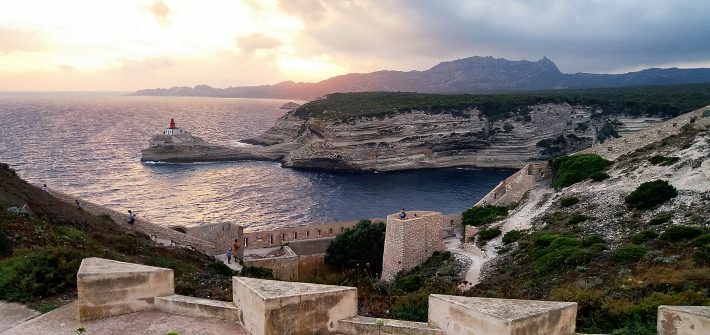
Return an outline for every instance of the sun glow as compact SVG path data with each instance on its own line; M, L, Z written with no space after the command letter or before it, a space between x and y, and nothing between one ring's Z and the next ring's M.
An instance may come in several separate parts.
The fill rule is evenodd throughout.
M96 1L66 0L61 1L37 0L14 1L0 0L0 66L0 90L14 82L23 82L31 87L31 79L42 73L51 76L68 76L72 73L95 74L101 80L109 81L111 73L123 73L141 68L162 69L167 76L167 68L174 68L169 76L190 79L177 71L193 71L197 64L203 64L205 69L216 71L220 68L213 63L219 61L232 72L254 74L253 70L237 71L239 64L263 64L264 68L278 71L279 79L318 80L346 71L328 56L302 57L296 51L296 36L303 28L303 23L298 19L278 10L278 5L272 1L264 1L258 4L262 10L257 10L246 1L214 0L200 2L187 0L142 0ZM252 43L253 49L248 49L238 43L251 36L259 36L267 40L267 44ZM241 81L250 81L236 75L229 84L239 85ZM125 87L132 90L142 87ZM194 82L173 84L198 84ZM8 75L16 77L12 81Z

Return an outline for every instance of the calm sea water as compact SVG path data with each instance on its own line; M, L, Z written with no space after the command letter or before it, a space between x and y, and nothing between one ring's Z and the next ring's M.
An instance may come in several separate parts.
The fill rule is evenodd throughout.
M317 223L385 216L402 208L435 210L450 213L460 212L473 204L500 181L511 174L510 170L453 169L379 173L342 173L303 171L281 168L278 163L252 162L187 164L145 164L140 162L140 150L146 146L151 135L162 132L172 116L177 125L209 141L235 143L239 139L254 136L269 128L284 111L278 108L286 101L275 100L163 97L136 97L102 94L37 94L0 93L0 161L8 163L30 182L42 184L118 210L134 209L141 217L160 224L198 224L208 222L234 222L247 225L249 230L278 227L292 224Z

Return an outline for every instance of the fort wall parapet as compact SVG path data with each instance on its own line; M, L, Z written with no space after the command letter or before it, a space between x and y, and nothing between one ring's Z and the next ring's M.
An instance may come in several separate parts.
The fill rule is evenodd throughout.
M444 250L443 235L444 217L441 213L428 211L410 211L405 218L400 218L398 213L388 215L386 225L385 242L383 258L383 267L381 279L387 281L393 280L398 273L411 269L420 264L432 255L434 251Z
M550 177L551 173L547 163L529 163L521 169L509 177L502 181L479 201L474 206L482 206L487 205L500 206L504 207L519 203L523 198L526 192L534 188L537 182Z
M517 334L540 335L575 335L577 304L573 302L559 302L469 297L433 294L428 297L428 322L414 322L358 316L357 288L340 286L277 281L233 276L233 301L217 301L173 294L173 270L89 257L82 262L77 278L79 300L78 319L88 322L87 328L91 329L90 320L108 318L125 313L154 309L169 313L188 315L198 318L215 318L237 323L246 333L257 335L335 334L350 335L372 334L459 335L510 335ZM685 335L710 333L710 306L661 306L658 310L658 335Z

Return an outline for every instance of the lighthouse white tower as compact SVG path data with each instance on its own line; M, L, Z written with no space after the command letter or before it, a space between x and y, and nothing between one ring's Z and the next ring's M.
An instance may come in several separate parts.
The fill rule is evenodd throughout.
M165 129L164 134L167 135L181 135L183 134L183 130L175 126L175 123L173 118L171 118L170 122L169 127Z

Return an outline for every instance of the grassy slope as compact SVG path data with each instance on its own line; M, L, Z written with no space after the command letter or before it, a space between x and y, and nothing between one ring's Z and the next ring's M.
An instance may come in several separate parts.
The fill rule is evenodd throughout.
M231 283L228 276L232 274L226 266L199 252L176 247L163 247L154 245L146 235L123 228L106 217L97 217L78 209L55 198L22 180L6 165L0 163L0 299L21 301L41 310L46 310L75 296L75 275L82 257L101 257L122 261L173 268L176 272L176 293L223 300L231 300ZM13 206L22 207L26 203L29 207L32 215L10 214L6 209Z
M622 113L634 115L651 115L674 116L697 109L710 103L710 84L695 84L693 85L653 86L606 89L563 90L507 94L429 94L393 92L335 93L322 100L316 100L303 105L292 113L302 118L347 119L365 116L385 116L413 110L420 110L432 113L445 113L463 115L462 111L469 108L478 108L483 114L492 119L506 118L512 113L527 113L527 106L539 103L567 103L600 107L605 112Z
M605 195L563 190L561 198L578 197L578 203L557 201L534 225L540 227L533 233L528 233L512 248L506 251L491 273L474 289L467 294L523 299L574 301L579 302L578 331L590 333L637 334L655 333L657 307L662 304L677 305L710 305L710 235L710 214L704 210L710 205L710 192L698 193L691 206L679 201L668 207L646 211L634 210L620 204L599 217L593 217L605 213L595 201ZM655 155L677 155L694 143L700 143L700 136L707 137L710 130L689 129L677 136L673 136L617 159L612 167L625 176ZM705 238L664 238L663 232L682 223L706 232ZM671 168L682 170L698 164L697 160L681 161ZM594 234L605 229L612 229L602 239Z

